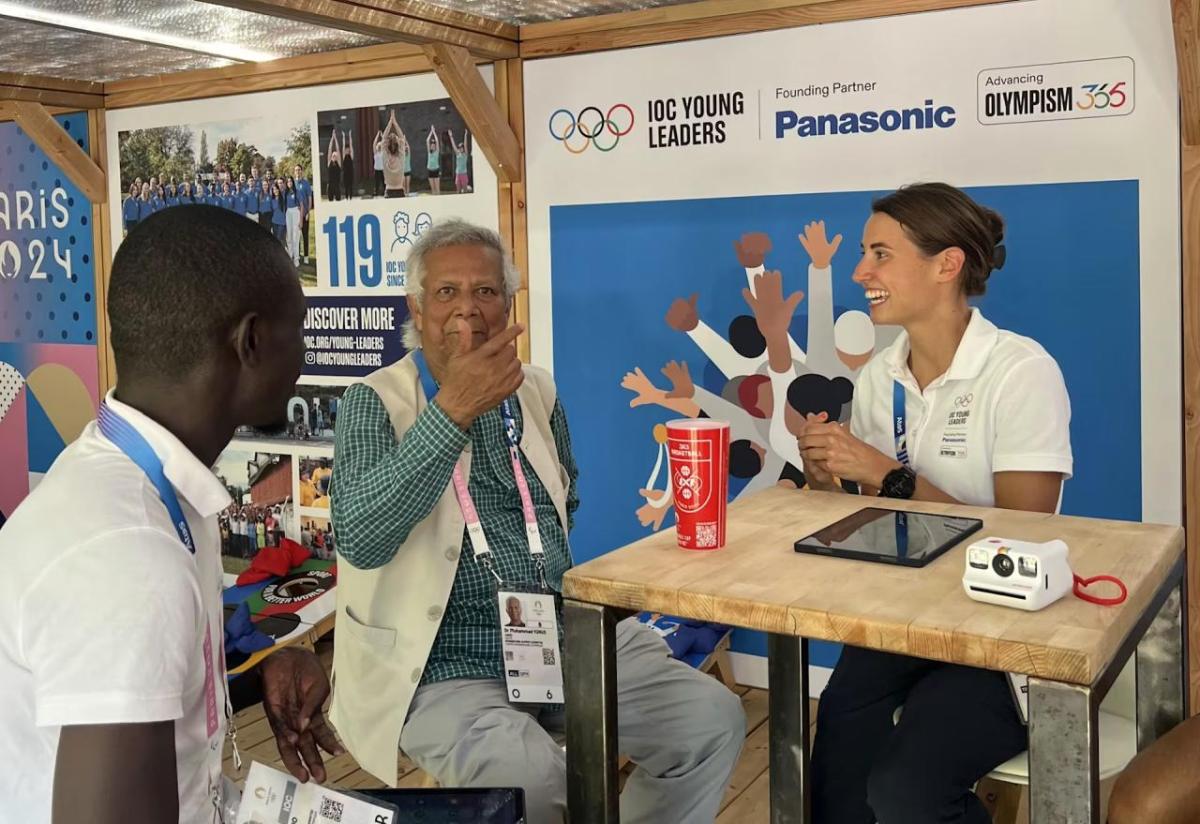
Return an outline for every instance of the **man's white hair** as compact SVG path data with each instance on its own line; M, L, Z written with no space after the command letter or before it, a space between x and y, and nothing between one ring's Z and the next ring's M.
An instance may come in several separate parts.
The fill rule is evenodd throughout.
M502 269L502 285L506 301L510 301L520 287L521 278L499 235L495 231L455 218L435 224L421 233L408 256L406 266L406 292L417 303L423 305L426 268L425 261L427 255L434 250L456 246L478 246L494 250L500 257ZM421 336L411 317L403 325L403 345L410 351L421 347Z

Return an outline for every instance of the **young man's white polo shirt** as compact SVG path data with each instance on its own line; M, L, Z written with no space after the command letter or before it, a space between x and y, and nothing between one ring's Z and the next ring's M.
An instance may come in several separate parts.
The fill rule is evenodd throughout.
M212 822L215 810L209 795L212 780L220 781L225 715L220 540L216 514L231 503L222 483L171 432L110 395L107 402L142 434L162 461L193 532L197 550L194 558L182 544L156 489L144 472L100 433L95 422L89 424L0 531L0 629L0 818L30 824L49 824L57 747L62 726L174 721L181 823ZM217 730L208 735L203 645L207 628L212 644Z
M975 309L949 369L921 392L907 364L910 349L908 334L903 332L891 346L876 355L863 369L858 378L853 401L851 433L890 457L897 455L893 422L893 388L896 381L904 387L907 448L912 470L949 495L972 506L994 506L994 472L1059 472L1067 479L1074 470L1069 431L1071 408L1063 377L1055 360L1036 341L998 328Z

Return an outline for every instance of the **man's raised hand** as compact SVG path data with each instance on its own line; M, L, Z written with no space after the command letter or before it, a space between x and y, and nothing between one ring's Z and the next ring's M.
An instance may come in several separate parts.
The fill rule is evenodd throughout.
M523 368L516 349L515 340L525 329L521 324L514 324L478 346L474 347L471 327L463 318L456 318L456 332L447 335L447 356L444 379L438 394L438 403L446 414L461 428L466 430L479 415L496 407L518 389L524 378Z

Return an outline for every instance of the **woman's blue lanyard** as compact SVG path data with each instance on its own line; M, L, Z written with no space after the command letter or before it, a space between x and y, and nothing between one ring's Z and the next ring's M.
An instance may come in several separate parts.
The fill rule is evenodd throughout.
M899 381L894 381L893 402L893 412L895 451L897 460L906 467L911 467L907 448L906 425L906 402L905 389Z
M911 468L907 448L906 421L906 398L904 386L898 381L893 381L893 410L895 449L897 460L907 468ZM896 516L895 529L895 535L898 558L906 558L908 549L908 531L907 514L898 512Z

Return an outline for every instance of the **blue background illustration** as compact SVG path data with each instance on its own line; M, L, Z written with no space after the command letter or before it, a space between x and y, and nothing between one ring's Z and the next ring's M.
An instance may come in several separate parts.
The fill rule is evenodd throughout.
M623 374L638 366L661 387L668 385L659 371L669 359L686 359L695 383L718 393L724 380L687 336L669 328L663 320L673 299L699 292L699 317L723 336L733 316L750 313L740 293L747 280L732 244L746 232L767 232L773 243L765 267L783 272L785 294L807 287L808 259L797 238L806 223L824 219L828 236L845 236L832 262L835 311L868 310L861 288L850 280L871 201L885 190L552 207L551 216L554 372L570 423L578 465L581 503L571 541L577 564L649 534L633 514L658 449L650 430L676 415L655 406L628 407L633 394L620 386ZM1062 509L1065 514L1137 520L1141 518L1141 458L1139 216L1137 180L967 188L972 197L1001 213L1006 221L1007 263L989 280L987 296L975 302L997 326L1036 338L1057 360L1064 373L1072 405L1073 479L1066 484ZM734 650L765 655L765 640L755 633L737 632ZM791 332L802 348L807 344L807 299L800 304ZM811 663L830 667L837 656L836 645L814 644ZM662 528L674 527L670 515Z

